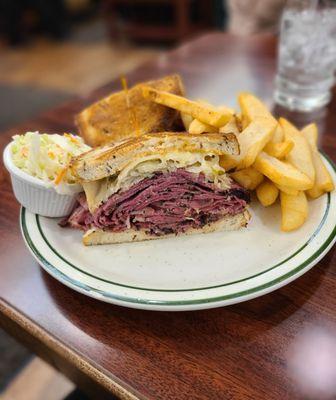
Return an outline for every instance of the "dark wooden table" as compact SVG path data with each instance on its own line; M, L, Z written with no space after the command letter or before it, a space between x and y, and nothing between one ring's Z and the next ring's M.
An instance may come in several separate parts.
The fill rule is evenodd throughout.
M0 323L3 328L68 376L82 388L96 394L96 398L111 398L113 393L122 398L161 399L302 399L287 363L306 332L315 332L315 328L331 333L336 323L336 253L334 249L314 268L296 281L269 295L244 303L219 309L179 313L139 311L105 304L85 297L65 287L43 272L25 248L20 234L18 220L19 206L13 197L8 176L2 165L0 174ZM128 76L130 83L179 71L183 77L190 96L205 98L218 103L234 104L235 94L240 90L251 90L270 103L272 97L276 41L268 36L237 38L223 34L213 34L202 38L161 56L155 61L141 67ZM0 135L1 150L9 140L11 134L38 129L51 132L63 132L73 129L73 115L87 104L109 92L120 88L120 83L115 81L90 95L73 101ZM320 116L320 123L325 126L321 144L327 154L336 162L336 103L334 99L325 117ZM312 347L316 344L313 336Z

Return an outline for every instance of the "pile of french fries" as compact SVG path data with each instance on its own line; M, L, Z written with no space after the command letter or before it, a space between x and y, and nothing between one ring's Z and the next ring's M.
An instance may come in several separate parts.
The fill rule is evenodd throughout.
M210 132L235 133L240 146L240 156L225 156L221 158L221 166L229 172L233 179L247 189L256 191L257 198L264 207L270 206L280 199L281 209L281 229L286 232L299 228L306 220L308 216L308 204L307 197L314 199L334 189L333 181L322 159L317 147L318 137L318 130L316 124L310 124L300 131L292 124L284 118L275 119L263 102L250 93L241 93L238 97L238 102L241 110L238 114L232 109L225 106L216 107L204 101L192 101L184 97L161 91L148 87L144 87L143 96L155 102L180 111L182 120L186 130L190 133L198 134Z

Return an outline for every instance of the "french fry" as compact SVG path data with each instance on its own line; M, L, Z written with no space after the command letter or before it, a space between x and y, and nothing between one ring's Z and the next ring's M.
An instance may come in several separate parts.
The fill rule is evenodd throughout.
M299 190L295 189L282 185L277 185L277 184L275 185L279 188L278 189L287 194L296 196L297 195L299 194Z
M308 124L301 132L306 139L309 144L312 154L312 159L315 171L316 172L314 186L306 192L312 198L317 198L326 192L334 191L334 184L332 180L331 176L329 172L325 166L322 159L317 147L318 137L318 130L316 124Z
M306 139L303 134L296 129L293 125L284 118L280 118L279 122L283 129L286 140L291 140L294 142L294 146L290 153L287 155L286 160L310 178L313 186L315 179L315 171L312 158L311 151L310 147Z
M202 99L198 99L197 102L198 103L201 105L207 106L214 107L219 111L225 113L229 113L233 115L235 112L235 110L231 108L226 106L227 105L214 106L209 102L206 100Z
M208 100L207 100L200 98L196 100L197 102L198 103L202 105L206 105L207 106L211 105Z
M276 122L274 122L269 118L256 117L238 136L238 140L240 147L240 152L238 168L242 169L250 167L254 162L259 154L263 149L267 143L270 139L273 133L276 126Z
M306 191L306 192L311 199L315 199L321 196L326 193L325 191L321 189L316 186L314 186L314 187Z
M266 180L259 185L256 190L256 194L258 199L263 206L267 207L273 204L276 200L279 194L279 190L271 181L267 180Z
M198 99L197 102L201 105L212 107L216 109L218 111L226 114L228 113L234 115L235 111L233 108L228 107L225 105L215 106L213 105L209 102L203 99Z
M218 111L215 107L211 106L201 105L197 102L189 100L183 97L167 92L157 90L148 86L144 85L142 88L143 96L148 99L156 103L164 105L170 107L179 111L183 113L190 114L194 118L199 120L202 122L210 125L219 128L227 123L231 119L232 115L231 113L225 113Z
M241 113L236 114L234 116L237 127L239 132L241 132L243 129L242 117Z
M248 124L253 120L258 117L267 118L271 119L275 124L276 120L272 115L265 104L259 99L255 96L247 92L243 92L238 95L238 102L241 109L243 120ZM244 122L243 125L244 128Z
M294 196L287 194L283 192L280 192L281 206L282 217L281 220L281 229L286 232L292 231L302 226L307 218L308 214L308 204L307 199L304 192L300 191L298 195Z
M261 173L256 170L252 168L248 168L238 171L236 171L230 174L231 177L242 186L247 189L249 190L253 190L263 181L264 177Z
M240 132L236 122L236 118L234 117L232 117L229 122L219 129L219 132L222 133L234 133L237 137L240 133Z
M307 194L312 198L317 198L326 192L330 192L334 190L334 184L332 180L331 176L324 164L319 153L317 149L312 151L313 164L316 172L314 185L311 189L307 190Z
M276 158L282 159L286 157L293 148L294 146L294 142L290 140L286 140L282 142L273 142L271 141L265 145L264 151L268 154Z
M301 132L308 142L310 144L311 148L315 148L317 147L318 139L318 129L316 124L315 123L311 123L303 128L301 131Z
M334 184L333 182L330 174L321 158L321 157L318 151L314 151L313 154L313 162L315 167L316 173L315 186L322 190L327 191L325 192L330 192L334 190Z
M225 169L225 171L229 171L237 166L239 161L239 156L227 155L222 155L224 156L220 156L220 158L219 163L221 167Z
M303 173L297 169L287 162L281 161L271 156L264 152L261 152L257 157L253 167L266 176L273 182L278 185L281 185L298 190L306 190L312 187L312 181Z
M211 126L202 122L197 119L194 119L189 126L189 130L188 128L189 133L195 134L199 134L207 132L218 132L218 128Z
M182 121L186 131L190 130L189 129L189 127L193 120L193 117L191 115L184 113L180 113Z
M235 110L231 108L224 105L221 105L216 107L217 110L223 113L231 113L229 114L234 115L235 111Z
M283 142L284 138L284 135L282 127L281 128L280 124L277 124L277 126L271 139L270 142L274 143L278 143Z
M218 132L218 128L212 126L193 118L190 114L182 113L181 114L181 118L186 130L190 133L196 134L200 134L206 132ZM218 111L223 112L228 112L233 114L234 110L223 105L222 106L216 107ZM213 107L206 101L201 99L196 101L201 105ZM232 132L234 133L232 128L230 131L224 132L222 133ZM232 117L229 122L232 121Z

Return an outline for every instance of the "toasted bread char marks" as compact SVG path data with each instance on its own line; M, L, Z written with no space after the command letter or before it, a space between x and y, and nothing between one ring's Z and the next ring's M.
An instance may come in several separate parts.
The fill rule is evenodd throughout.
M121 140L136 134L144 134L152 132L171 130L178 129L180 119L179 112L170 108L157 104L143 98L142 91L143 85L147 85L158 90L162 90L179 95L184 95L184 89L183 84L179 75L171 75L160 79L138 84L126 92L122 91L112 94L89 106L76 116L76 123L85 142L94 147Z
M131 162L137 159L144 159L150 155L164 155L178 153L191 153L221 155L229 154L234 155L239 154L239 146L236 138L234 134L209 133L207 134L189 134L185 132L180 133L170 132L162 132L143 135L130 138L120 143L104 147L94 149L73 159L71 166L73 172L81 182L88 182L101 179L115 174L122 170Z
M173 234L169 234L162 236L151 235L144 232L145 231L129 230L117 233L98 229L92 229L86 232L83 236L83 244L87 246L95 245L123 243L159 239L163 239L176 236L183 236L203 233L207 233L219 231L227 231L236 230L242 227L245 227L250 219L250 214L246 209L245 211L233 216L225 216L220 220L206 225L199 229L191 229L186 232L177 235Z

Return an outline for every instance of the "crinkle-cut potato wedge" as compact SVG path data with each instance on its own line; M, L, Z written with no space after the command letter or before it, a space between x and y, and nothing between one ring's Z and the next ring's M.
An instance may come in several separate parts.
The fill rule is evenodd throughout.
M194 118L199 120L202 122L210 125L219 128L227 123L232 117L232 113L225 113L218 111L215 107L208 105L202 105L197 102L189 100L185 97L174 95L171 93L154 89L145 85L142 87L142 91L144 98L148 99L154 102L177 110L183 113L190 114Z
M194 119L190 114L182 113L180 113L181 119L185 128L186 131L190 130L189 129L190 124L191 124Z
M257 157L253 167L266 176L277 185L281 185L298 190L306 190L312 187L312 181L303 173L299 170L288 163L277 159L271 156L264 152L261 152Z
M253 190L263 181L264 177L261 173L253 168L249 168L237 171L234 172L230 174L231 177L242 186L247 189L249 190Z
M312 187L315 179L315 171L312 159L311 150L309 145L306 139L302 133L296 129L297 128L284 118L280 118L279 122L283 129L286 140L290 140L294 142L294 147L286 157L286 160L302 172L309 177L312 182Z
M257 197L261 204L265 207L267 207L273 204L277 199L279 194L279 190L275 185L275 184L268 180L266 180L263 182L257 187L256 192Z
M212 126L208 124L206 124L196 119L193 119L193 120L189 126L188 132L192 134L210 133L214 132L218 132L218 128Z
M334 190L334 184L330 174L323 162L319 153L317 150L313 150L312 153L313 164L316 172L314 185L311 189L307 190L307 194L312 198L317 198L326 192L330 192Z
M273 121L269 118L257 117L239 134L238 140L240 148L240 153L239 160L238 169L242 169L250 167L255 161L258 155L263 149L267 143L270 139L273 133L277 123Z
M234 133L237 137L240 133L240 131L237 124L235 115L230 120L229 122L219 129L219 132L222 133Z
M287 194L294 195L298 195L299 191L300 190L295 189L282 185L277 185L276 183L277 188L281 191Z
M315 123L311 123L303 128L301 131L301 132L308 142L312 149L313 148L317 148L318 138L318 129L316 124Z
M267 143L264 149L265 152L270 155L276 158L281 159L285 158L290 152L293 148L295 143L291 140L286 140L282 142L271 142Z
M281 206L282 217L281 220L281 230L287 232L292 231L298 229L306 220L308 216L308 204L306 196L304 192L300 191L298 195L295 196L280 192Z
M243 120L245 119L249 124L253 120L258 117L267 118L271 119L275 124L276 120L270 112L267 106L258 98L250 93L246 92L243 92L238 95L238 102L241 109Z

